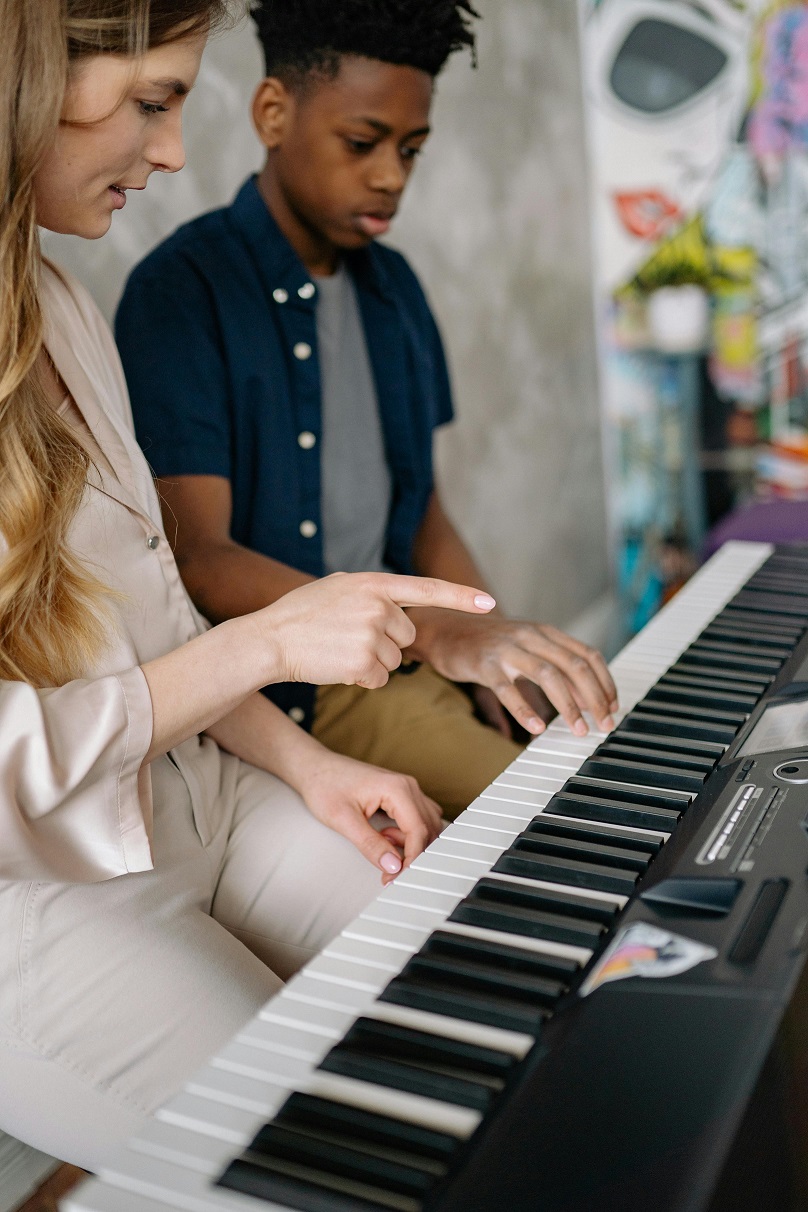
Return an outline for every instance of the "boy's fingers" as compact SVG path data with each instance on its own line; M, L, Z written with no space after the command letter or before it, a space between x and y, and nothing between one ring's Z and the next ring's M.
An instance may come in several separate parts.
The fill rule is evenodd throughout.
M490 595L472 587L458 585L438 579L391 575L385 576L385 589L391 599L403 608L428 606L461 611L474 614L487 614L495 607L496 601Z

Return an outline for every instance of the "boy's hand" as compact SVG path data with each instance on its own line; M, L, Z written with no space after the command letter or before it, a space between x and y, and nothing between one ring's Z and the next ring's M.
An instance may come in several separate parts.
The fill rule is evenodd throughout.
M294 781L313 815L322 823L339 833L356 846L368 861L380 870L383 885L389 885L402 870L406 869L442 831L441 809L422 792L415 779L350 759L323 749L320 755L307 761L305 773ZM389 826L378 831L368 822L380 809L392 819Z
M451 612L411 611L418 632L413 654L450 680L488 688L504 708L529 732L539 736L546 727L529 701L530 688L517 685L526 682L537 686L577 735L584 736L588 730L582 712L589 711L604 732L614 727L613 713L618 709L617 690L601 654L552 626L493 617L475 618ZM487 715L495 723L495 713L489 700ZM501 717L494 726L502 726Z

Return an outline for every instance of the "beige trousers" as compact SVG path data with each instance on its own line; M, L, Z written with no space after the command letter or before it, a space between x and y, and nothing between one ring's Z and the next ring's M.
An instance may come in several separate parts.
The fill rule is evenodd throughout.
M427 795L440 804L446 817L453 821L522 751L523 747L477 720L467 694L426 665L412 672L397 672L383 688L371 691L345 686L320 687L317 696L313 735L331 750L415 777Z
M317 823L290 787L228 755L231 801L206 848L199 839L184 782L171 764L162 762L155 783L154 870L93 885L0 882L0 1128L56 1157L93 1170L260 1008L285 980L342 929L381 889L380 876L347 841Z

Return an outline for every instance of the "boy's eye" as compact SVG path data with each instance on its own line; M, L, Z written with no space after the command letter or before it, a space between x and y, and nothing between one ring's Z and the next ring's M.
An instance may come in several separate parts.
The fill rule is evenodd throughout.
M404 147L401 154L405 159L414 160L420 155L423 149L420 147Z
M152 114L168 112L168 107L164 105L144 101L140 101L138 104L143 114Z
M349 138L346 141L351 150L360 154L369 152L374 148L375 144L373 141L361 140Z

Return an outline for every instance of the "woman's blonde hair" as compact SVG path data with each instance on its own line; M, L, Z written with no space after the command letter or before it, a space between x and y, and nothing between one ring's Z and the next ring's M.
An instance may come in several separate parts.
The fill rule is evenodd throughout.
M0 679L26 681L38 686L57 686L83 674L103 645L106 589L69 549L67 536L85 490L89 461L87 452L50 403L42 374L43 318L40 301L41 257L34 205L34 175L56 136L72 65L87 56L108 53L137 56L178 36L221 23L228 14L228 0L0 0L3 51L0 57L0 535L7 549L0 559Z

